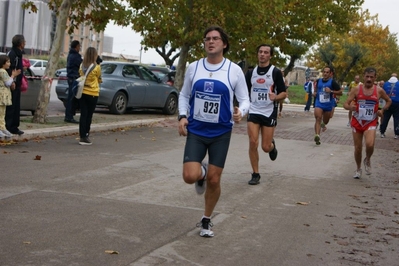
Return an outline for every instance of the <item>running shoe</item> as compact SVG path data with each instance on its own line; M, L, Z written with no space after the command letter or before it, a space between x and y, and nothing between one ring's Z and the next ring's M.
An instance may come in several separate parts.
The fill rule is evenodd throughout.
M353 178L358 179L360 179L362 174L362 170L361 169L357 169L359 170L356 170L355 175L354 174Z
M395 135L394 139L399 139L399 135Z
M366 174L369 175L371 174L371 166L370 161L371 160L367 161L367 158L364 158L363 162L365 169Z
M276 148L275 140L274 139L272 140L273 146L273 151L272 149L269 153L269 156L272 161L276 160L278 153L277 149Z
M201 222L196 224L196 226L201 228L200 231L200 236L203 237L213 237L214 235L213 231L212 230L213 224L212 224L210 219L208 218L202 218Z
M347 127L350 127L350 120L347 124Z
M199 180L195 182L195 189L197 193L197 194L201 195L205 192L206 188L206 179L208 168L208 164L206 162L202 162L201 164L201 168L203 168L205 173L205 174L202 179Z
M0 138L5 138L6 136L0 129Z
M321 144L320 139L320 137L317 133L314 138L314 140L316 144L316 145L320 145Z
M385 138L385 134L381 133L380 137L383 138Z
M260 181L259 181L261 177L259 174L260 173L252 173L252 177L250 181L247 183L250 185L256 185L260 183Z

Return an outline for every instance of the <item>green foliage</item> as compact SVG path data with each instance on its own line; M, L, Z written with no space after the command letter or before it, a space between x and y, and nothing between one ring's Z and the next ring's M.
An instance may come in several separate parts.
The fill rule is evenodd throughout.
M128 2L133 11L132 26L135 31L140 32L143 37L143 44L150 48L163 47L166 42L174 49L178 49L184 45L190 46L188 60L191 61L204 56L202 44L203 31L210 25L218 25L224 28L230 36L231 44L231 50L227 56L234 61L240 61L246 58L251 65L257 62L255 47L262 43L269 43L279 48L272 62L280 66L285 60L281 53L292 55L299 57L305 53L309 47L313 45L324 35L329 34L332 29L339 31L345 31L349 29L349 19L361 6L364 0L349 0L316 2L312 0L274 0L266 1L242 0L233 2L225 0L221 1L207 0L198 1L190 0L129 0Z
M391 34L388 27L382 27L379 23L378 16L371 16L368 11L360 10L358 14L351 20L351 30L345 33L341 33L334 31L328 36L319 41L316 51L314 49L308 59L310 67L320 68L330 60L335 68L335 76L339 83L352 80L355 75L362 74L365 68L369 66L373 66L377 69L378 79L382 79L387 80L392 72L396 72L399 67L399 49L396 35Z
M288 97L290 101L291 104L296 104L305 105L306 103L305 97L306 93L303 87L303 85L291 85L288 89ZM339 107L343 107L343 103L346 101L347 95L345 92L344 94L340 96L339 101L337 106Z

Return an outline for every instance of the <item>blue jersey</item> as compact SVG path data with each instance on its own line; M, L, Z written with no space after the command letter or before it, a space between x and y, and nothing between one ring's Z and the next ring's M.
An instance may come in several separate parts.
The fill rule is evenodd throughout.
M329 92L325 92L325 88L329 87L332 91L333 90L332 86L332 82L333 80L331 78L324 82L322 78L320 78L317 83L317 90L315 106L316 107L323 109L329 109L333 108L335 104L335 100L333 98L333 94Z
M234 94L240 103L240 108L241 112L244 116L248 111L249 99L244 74L239 66L224 58L222 62L216 65L208 64L205 59L201 59L191 64L188 68L182 90L179 97L179 114L185 114L188 109L188 120L187 131L194 134L205 137L214 137L219 136L231 131L234 123L233 118L234 107L233 104Z

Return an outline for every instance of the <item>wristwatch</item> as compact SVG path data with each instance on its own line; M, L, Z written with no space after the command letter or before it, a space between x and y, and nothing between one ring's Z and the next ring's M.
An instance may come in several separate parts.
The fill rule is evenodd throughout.
M187 118L187 116L185 115L179 115L178 117L178 121L179 121L183 118Z

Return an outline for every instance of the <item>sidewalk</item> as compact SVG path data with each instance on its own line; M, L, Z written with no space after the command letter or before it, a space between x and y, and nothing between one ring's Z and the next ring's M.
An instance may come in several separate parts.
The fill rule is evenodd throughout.
M99 109L101 110L94 113L91 129L91 132L95 132L112 130L144 126L166 120L173 119L175 122L175 116L170 116L154 111L145 111L139 112L137 111L123 115L117 115L111 114L106 111ZM68 123L64 122L64 115L56 115L52 116L47 116L47 124L42 124L32 123L32 116L21 116L20 129L25 133L20 136L14 134L13 141L24 141L32 139L78 134L79 128L79 124ZM79 114L74 117L79 121Z

